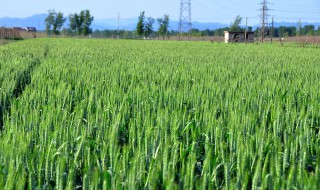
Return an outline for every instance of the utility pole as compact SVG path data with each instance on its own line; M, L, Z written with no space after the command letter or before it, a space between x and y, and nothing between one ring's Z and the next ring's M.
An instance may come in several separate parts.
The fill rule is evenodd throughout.
M268 4L268 0L264 0L261 2L262 8L260 9L261 11L261 25L260 34L261 42L263 42L265 38L268 33L268 15L269 17L268 12L269 11Z
M191 13L191 0L181 0L180 5L180 11L179 28L179 40L180 40L184 32L188 32L189 36L189 40L191 37L192 22Z
M2 37L4 40L5 36L5 28L6 27L2 26Z
M247 33L248 27L247 29L248 21L248 17L246 17L246 21L245 34L245 43L247 43Z
M118 40L120 37L120 12L118 12L118 32L117 30L118 36Z
M298 36L301 37L302 33L302 28L301 19L299 19L298 24L298 31L299 29L298 33L299 32Z
M273 43L274 31L274 17L272 17L272 23L271 36L271 43Z

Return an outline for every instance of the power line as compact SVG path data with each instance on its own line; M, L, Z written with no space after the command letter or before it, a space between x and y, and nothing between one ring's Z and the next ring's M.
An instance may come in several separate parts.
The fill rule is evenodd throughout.
M293 7L302 7L306 8L311 7L313 8L317 5L312 4L311 5L309 1L309 4L308 4L304 2L301 4L294 2L289 1L291 2L289 3L278 2L274 3L274 4L278 6Z
M309 13L310 14L314 14L319 12L314 11L313 13L313 11L309 11L295 10L277 10L274 12L279 12L280 13L284 12L289 13L304 13L308 14Z
M278 21L279 19L290 20L300 20L298 19L307 20L320 20L320 16L319 18L306 18L302 17L301 19L301 17L297 18L293 18L283 17L284 18L279 17L281 18L277 17Z
M304 18L304 16L299 16L299 18L284 18L277 17L277 19L282 19L295 20L301 18L305 20L319 20L319 18L312 18L313 13L314 14L319 12L315 11L317 10L316 6L309 5L309 6L304 3L303 4L291 3L290 4L286 3L270 3L268 0L266 4L267 5L267 11L266 15L267 15L267 21L270 16L272 16L267 13L271 11L271 9L268 8L271 4L280 8L281 9L272 10L273 11L272 17L273 16L278 15L283 15L282 17L286 17L285 15L281 14L282 13L300 13L304 14L307 18ZM196 6L196 8L200 8L205 11L206 10L216 14L217 15L223 15L227 12L225 11L228 10L232 12L236 12L236 11L235 7L240 10L244 10L244 7L248 7L245 9L249 9L249 8L248 4L241 4L241 6L230 6L220 2L216 0L207 2L205 3L199 0L194 0L192 4ZM196 16L198 20L199 19L212 20L230 20L235 18L233 17L228 16L226 17L219 17L215 16L211 17L201 17L203 16L198 17L194 14L193 16L194 21ZM270 25L266 20L265 23L265 33L270 34L271 30ZM260 15L256 17L257 16L243 15L251 19L256 19L260 18L261 21L262 15L260 12ZM236 0L231 0L225 3L238 4ZM263 24L260 20L260 26ZM216 9L212 8L214 7L218 9ZM262 9L259 10L262 12Z

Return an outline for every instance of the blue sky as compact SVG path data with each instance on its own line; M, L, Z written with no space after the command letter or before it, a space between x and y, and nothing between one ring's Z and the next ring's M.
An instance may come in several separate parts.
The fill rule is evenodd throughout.
M171 19L178 20L179 16L180 4L180 0L160 0L156 1L144 0L118 0L114 1L106 0L8 0L0 0L0 17L27 17L36 14L41 14L46 13L50 9L63 12L66 16L71 13L78 12L83 9L89 9L96 19L111 18L116 18L119 11L121 18L136 18L142 10L146 10L146 16L159 17L165 14L169 14ZM208 22L231 23L238 14L243 18L248 17L248 25L259 24L259 10L261 6L260 3L263 0L192 0L192 20L195 21ZM269 6L274 11L270 11L269 14L275 17L276 22L285 21L296 22L300 19L304 22L320 22L320 0L272 0Z

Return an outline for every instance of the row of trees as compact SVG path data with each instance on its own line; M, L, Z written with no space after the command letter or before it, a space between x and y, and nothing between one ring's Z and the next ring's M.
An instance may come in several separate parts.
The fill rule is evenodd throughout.
M302 25L299 21L297 29L296 30L295 34L298 36L302 36L307 35L307 36L320 35L320 27L319 25L316 31L316 27L313 25L306 25L302 27Z
M153 26L155 22L155 19L151 17L145 17L145 13L144 11L140 13L140 14L136 28L136 30L137 34L141 37L149 37L155 32ZM167 36L169 25L169 15L164 15L163 18L159 18L157 19L158 25L158 32L157 30L158 37L162 35L163 39Z
M317 28L313 25L305 25L304 27L298 28L300 27L290 26L283 26L275 27L272 32L272 30L273 29L269 28L268 33L268 34L272 35L273 32L273 34L274 37L286 37L305 36L320 36L320 27ZM258 29L257 29L254 31L257 36L258 34Z
M273 36L276 37L286 37L305 36L320 36L320 27L317 28L317 31L314 25L306 25L300 31L297 27L291 26L287 26L289 27L283 26L275 27L273 30ZM224 31L231 31L233 30L229 27L224 27L226 28L221 28L213 30L209 30L209 29L204 30L192 29L191 34L193 36L224 36ZM253 31L252 27L248 27L248 32L252 32L252 30L257 38L259 34L259 28L257 28ZM236 31L245 31L245 27L240 29ZM268 34L272 34L270 29L268 33Z
M99 31L101 30L97 30L92 33L93 37L106 38L124 38L133 39L139 37L136 31L124 30L107 30ZM224 36L224 31L231 31L230 27L224 27L226 28L221 28L213 30L207 29L204 30L194 29L191 30L191 36L197 37L214 36L220 37ZM274 30L274 37L288 37L299 36L298 30L295 26L289 27L281 26L279 27L275 27ZM305 26L303 30L302 36L311 35L316 35L320 36L320 27L316 30L311 31L312 27L306 26ZM173 30L168 30L166 34L167 37L180 35L179 31ZM254 31L252 27L248 27L248 32L254 32L256 37L258 37L259 33L259 29L257 27ZM151 34L155 36L160 36L160 34L158 34L158 31L155 31ZM244 27L237 31L244 31L245 29ZM68 35L72 35L71 31L67 32ZM310 27L310 30L306 30L309 29Z
M90 27L94 19L93 15L92 17L89 10L82 10L79 14L77 13L69 15L69 20L70 30L78 35L88 35L92 33L92 29ZM57 35L59 35L62 27L67 19L63 17L63 13L59 12L57 12L54 10L49 10L49 13L45 20L46 26L46 30L48 35L52 34Z
M161 18L154 19L154 18L145 16L145 11L141 12L137 23L135 32L131 31L118 31L114 30L96 31L94 34L98 36L113 37L117 35L126 38L145 37L149 37L162 36L163 40L167 36L179 35L177 31L169 31L169 15L165 15ZM62 30L63 34L72 35L88 35L94 33L90 27L94 19L91 15L89 10L84 10L79 13L69 15L69 28L65 28ZM311 36L316 35L320 35L320 26L316 29L314 25L308 25L302 26L301 22L299 22L297 27L284 27L286 26L275 27L273 30L273 36L276 37L304 36L306 35ZM243 31L246 29L241 26L242 18L238 15L229 27L221 28L214 30L210 30L208 29L204 30L192 29L191 34L193 36L223 36L225 30L232 31ZM61 33L61 29L68 18L63 17L63 13L59 12L55 12L54 10L49 10L49 14L45 20L46 24L46 30L49 35L51 34L58 35ZM255 37L259 35L258 27L255 31ZM154 29L155 22L157 22L158 26L157 30ZM252 27L248 27L247 30L252 31ZM269 34L272 32L270 28Z
M271 26L267 31L267 35L272 35L275 37L283 37L304 36L320 36L320 27L317 28L313 25L308 25L302 26L301 22L298 22L298 27L290 26L288 27L284 26L274 27L272 30ZM238 15L235 19L234 22L230 24L230 27L221 28L214 30L204 30L202 31L195 29L192 30L192 35L201 36L222 36L224 35L224 31L245 31L245 27L241 27L242 18ZM259 28L254 29L255 36L259 36ZM250 25L246 30L250 32L254 30L253 29Z

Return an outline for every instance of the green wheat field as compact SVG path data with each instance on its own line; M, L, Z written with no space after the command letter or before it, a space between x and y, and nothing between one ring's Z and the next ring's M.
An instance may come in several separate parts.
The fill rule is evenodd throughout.
M0 46L0 189L186 189L319 189L320 182L320 49L314 47L300 48L293 45L280 46L276 44L228 44L203 42L148 41L81 39L32 39Z

